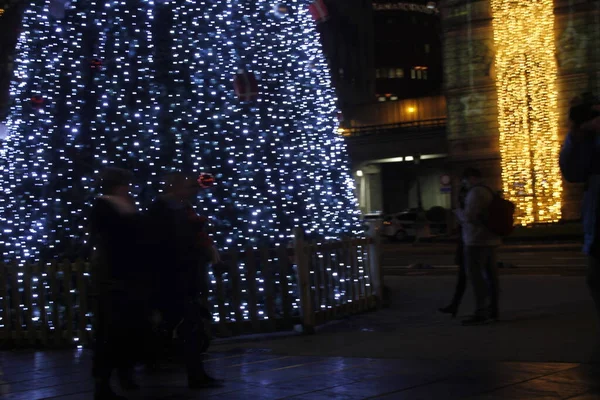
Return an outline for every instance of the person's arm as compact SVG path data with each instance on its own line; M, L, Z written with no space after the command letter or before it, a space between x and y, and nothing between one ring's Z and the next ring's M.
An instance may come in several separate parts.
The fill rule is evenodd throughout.
M566 181L573 183L585 183L590 175L600 174L600 153L596 144L595 135L584 135L571 132L567 137L560 153L559 163L561 171Z
M89 232L93 243L97 242L102 234L106 234L110 229L114 223L113 213L110 204L105 199L97 198L94 202L89 221Z

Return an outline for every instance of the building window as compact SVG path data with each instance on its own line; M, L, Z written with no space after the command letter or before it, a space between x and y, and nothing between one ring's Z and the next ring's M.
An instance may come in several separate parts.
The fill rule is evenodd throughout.
M429 54L431 49L430 48L430 44L426 44L424 45L425 53L428 54Z
M420 66L416 66L411 69L411 79L425 80L429 79L427 77L427 73L428 67Z
M400 79L404 78L405 74L404 73L404 69L400 68L377 68L375 71L375 75L377 79Z

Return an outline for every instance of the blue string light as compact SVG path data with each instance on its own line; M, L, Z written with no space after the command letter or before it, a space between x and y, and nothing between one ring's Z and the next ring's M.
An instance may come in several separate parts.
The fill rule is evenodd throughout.
M303 227L309 237L330 240L362 234L344 138L338 134L336 99L314 21L308 10L311 0L221 0L217 1L179 0L158 4L153 0L72 0L60 19L50 13L50 0L30 0L24 14L16 55L16 67L10 93L13 104L7 124L8 134L0 147L0 246L6 260L17 260L21 267L26 261L86 255L86 216L95 193L95 176L105 166L112 165L131 169L138 179L133 191L141 209L158 194L161 173L174 170L192 173L210 172L216 176L216 184L199 195L197 211L213 220L216 228L214 239L222 251L290 242L294 227ZM257 78L258 96L249 102L239 98L234 91L234 77L242 71ZM171 42L168 66L157 64L156 42L169 34ZM256 277L260 294L264 291L264 272L259 268ZM156 14L166 10L173 23L157 22ZM239 264L242 283L247 280L244 263ZM44 104L36 106L31 97L40 96ZM157 69L169 70L166 77L158 76Z

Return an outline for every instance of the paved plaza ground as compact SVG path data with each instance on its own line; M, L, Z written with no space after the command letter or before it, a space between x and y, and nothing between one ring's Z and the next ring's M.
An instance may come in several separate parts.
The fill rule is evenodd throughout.
M453 276L389 276L386 281L392 290L392 307L378 312L349 318L321 329L316 335L245 341L235 340L216 343L207 357L206 365L213 375L227 380L225 388L190 392L185 387L185 373L177 366L158 375L149 375L140 370L138 376L144 390L130 395L131 399L348 399L578 399L600 399L600 366L595 365L598 332L594 320L594 311L582 276L502 276L503 296L501 321L490 325L464 328L458 321L437 313L436 309L447 301L453 289ZM90 352L6 352L0 354L0 399L29 400L48 398L66 400L91 399ZM467 315L473 305L469 293L461 313Z

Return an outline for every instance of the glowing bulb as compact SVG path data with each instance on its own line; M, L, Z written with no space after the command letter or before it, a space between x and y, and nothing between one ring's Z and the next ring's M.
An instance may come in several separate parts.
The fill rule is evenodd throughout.
M557 89L557 68L555 58L556 49L554 35L554 5L552 0L541 0L521 2L510 0L491 0L493 15L494 40L496 48L496 84L498 96L498 116L504 196L517 205L517 221L522 224L558 222L561 218L562 180L557 162L560 145L558 138Z

